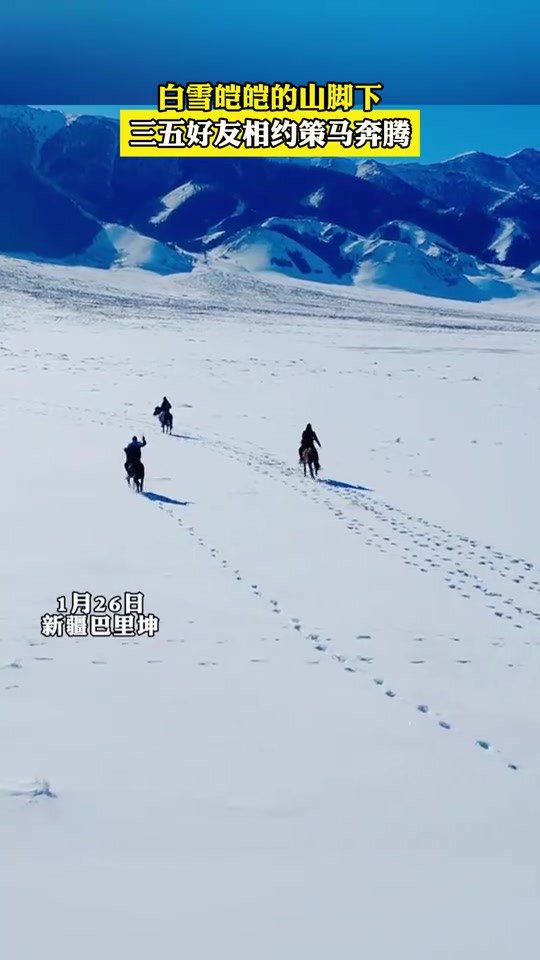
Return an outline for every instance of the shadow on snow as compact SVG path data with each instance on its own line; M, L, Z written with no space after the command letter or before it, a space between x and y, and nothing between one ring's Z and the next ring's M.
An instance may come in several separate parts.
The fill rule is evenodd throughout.
M182 501L171 498L164 495L159 494L149 491L144 491L141 495L150 501L155 502L171 505L185 506L189 505L189 501Z
M360 485L355 485L340 481L331 479L325 479L321 478L320 482L332 487L339 489L351 490L368 492L372 492L371 489Z
M188 440L198 440L201 438L197 437L188 435L184 435L172 432L171 432L170 436L177 439Z

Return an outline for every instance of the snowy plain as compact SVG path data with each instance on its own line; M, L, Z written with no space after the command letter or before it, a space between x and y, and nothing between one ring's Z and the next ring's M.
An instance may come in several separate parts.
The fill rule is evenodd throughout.
M349 291L209 269L166 279L133 269L114 272L31 264L4 258L0 260L0 447L2 451L0 585L0 819L3 893L0 941L9 960L170 956L269 960L326 959L499 960L534 955L539 894L540 572L538 478L540 312L537 300L474 307L387 292ZM107 596L142 590L146 609L161 618L157 636L133 638L41 637L40 618L74 590ZM126 487L122 450L134 432L147 437L145 496ZM301 430L309 420L320 437L322 472L317 482L303 476L296 459ZM151 413L165 393L173 404L174 433L164 437Z

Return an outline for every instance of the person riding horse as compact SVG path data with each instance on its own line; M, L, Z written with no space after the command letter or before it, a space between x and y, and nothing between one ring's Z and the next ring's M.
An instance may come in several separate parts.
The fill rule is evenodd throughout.
M301 444L299 450L299 462L302 463L302 460L304 451L311 448L313 451L314 464L317 471L320 469L319 456L315 444L321 447L320 442L311 424L308 423L302 434Z
M155 408L154 414L157 415L160 413L170 413L172 406L166 396L164 396L161 404Z
M153 415L158 417L162 427L163 432L167 427L169 433L172 428L173 420L171 412L172 406L166 397L164 396L161 404L155 407Z
M137 437L133 435L131 442L123 449L126 456L125 467L126 473L129 481L132 475L132 469L135 464L141 463L141 449L147 444L144 436L140 442Z

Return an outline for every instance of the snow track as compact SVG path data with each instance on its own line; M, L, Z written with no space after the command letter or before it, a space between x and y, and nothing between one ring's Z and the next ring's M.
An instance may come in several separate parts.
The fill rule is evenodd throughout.
M310 632L308 627L299 618L289 616L282 608L279 600L267 598L258 583L250 583L250 578L244 576L241 570L232 568L228 560L222 556L219 549L211 546L202 538L197 536L196 528L188 524L170 508L158 502L158 507L174 520L213 560L219 561L222 567L233 575L236 582L241 584L264 603L269 604L273 614L277 615L285 626L291 627L303 639L311 644L315 656L320 653L329 653L330 657L348 673L358 673L377 685L388 698L397 700L408 707L415 707L420 713L434 718L442 730L451 730L455 728L438 711L424 704L413 704L394 690L393 686L386 684L384 679L377 676L363 664L371 663L371 658L360 655L350 656L343 655L338 651L339 638L336 645L333 637L321 637L318 633ZM505 758L497 747L485 740L475 740L476 745L485 751L494 753L500 757L509 769L518 770L516 763ZM360 635L355 638L360 640L372 638ZM462 739L466 741L466 734L461 733ZM258 659L250 662L265 662ZM319 663L319 660L314 660L310 663Z
M283 486L297 497L302 497L327 512L371 550L392 556L420 574L436 578L459 597L479 606L484 613L507 622L515 629L522 631L540 619L540 614L526 606L527 596L540 594L540 587L533 562L509 554L408 512L393 504L386 503L369 490L343 481L326 480L324 470L316 482L304 477L300 466L293 466L251 442L240 445L220 435L204 437L203 433L162 435L156 425L151 424L152 442L183 444L192 441L212 456L215 475L219 475L218 460L223 457L246 470ZM372 666L374 658L357 653L345 654L339 651L340 631L330 626L331 637L323 637L302 620L285 614L279 600L267 600L259 584L250 584L253 594L271 605L272 612L310 644L314 654L327 653L346 673L358 673L375 684L388 697L433 719L443 731L459 731L461 739L501 758L509 769L518 770L518 765L487 739L477 738L447 720L441 711L430 705L429 682L424 694L428 703L417 703L409 696L400 694L393 684L386 683ZM166 496L150 493L145 496L176 522L214 560L220 559L222 567L234 575L236 581L248 584L255 577L243 574L215 547L209 547L205 539L197 535L196 527L188 525L167 502L186 507L189 501L174 501ZM87 422L102 426L116 420L135 427L136 421L114 413L57 404L56 413L78 423L82 429ZM518 655L536 669L540 636L536 629L533 640L520 638ZM501 645L516 653L517 643L491 639L485 642L495 656ZM522 596L523 607L515 596L510 597L499 588L507 585L501 582L514 583L512 593ZM399 675L400 667L389 661L387 675ZM411 664L421 666L426 660L412 659ZM466 665L471 660L458 658L457 664ZM461 637L452 637L451 642L460 643ZM529 658L523 650L522 646L529 647ZM415 638L416 643L426 638Z

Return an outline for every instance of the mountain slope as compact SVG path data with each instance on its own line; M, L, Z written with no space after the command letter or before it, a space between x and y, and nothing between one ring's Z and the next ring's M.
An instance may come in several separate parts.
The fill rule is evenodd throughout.
M286 237L293 243L296 258L311 255L322 260L307 271L327 282L350 282L361 250L373 261L374 247L366 254L368 240L394 241L416 249L416 253L386 250L377 269L393 284L403 273L389 265L398 261L433 275L438 259L443 286L472 294L468 277L485 273L482 264L526 270L540 260L540 152L528 149L505 159L474 153L433 165L405 164L389 167L371 160L322 161L155 158L120 158L118 122L94 116L67 118L58 112L5 107L0 112L1 201L0 251L52 259L82 257L88 248L108 265L103 230L113 223L141 237L139 254L145 262L144 244L152 239L178 252L183 265L213 251L213 261L226 251L245 258L256 231L267 252L268 263L277 259ZM414 231L439 238L428 250L412 239ZM453 249L452 269L462 277L448 280L448 247ZM409 234L391 235L396 223L410 224ZM288 258L285 273L304 270ZM308 221L319 223L314 233L304 230ZM499 284L509 284L509 275L498 274ZM351 240L346 251L340 233ZM110 263L119 263L119 257L110 252ZM267 232L281 233L281 241Z
M100 223L57 185L40 172L40 156L44 146L66 120L62 114L4 108L0 108L0 249L3 253L32 255L54 259L84 250L99 233Z

